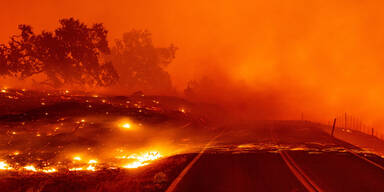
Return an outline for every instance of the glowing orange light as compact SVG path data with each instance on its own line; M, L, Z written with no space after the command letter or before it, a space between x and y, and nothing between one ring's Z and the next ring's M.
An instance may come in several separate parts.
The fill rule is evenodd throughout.
M135 161L131 163L124 165L123 168L136 168L147 165L152 161L156 160L160 158L161 158L161 156L159 152L147 152L149 153L145 153L141 155L139 155L133 154L127 157L125 156L124 156L120 158L127 159L134 159Z
M27 166L23 167L25 170L36 172L37 171L35 167L32 165Z
M95 160L89 160L88 164L96 164L98 162Z
M131 125L129 123L125 123L121 126L124 128L128 128L127 129L131 128Z
M149 163L144 163L136 161L136 162L131 163L124 166L122 167L125 168L129 168L127 169L136 168L147 165Z
M54 168L49 168L51 169L46 169L42 170L43 172L48 173L52 173L58 171Z
M2 161L0 161L0 170L8 170L12 169L6 162Z
M81 157L80 156L76 156L72 159L79 161L81 160Z
M84 169L80 167L81 168L70 168L69 171L80 171Z
M95 171L95 167L91 165L89 165L86 169L90 171Z

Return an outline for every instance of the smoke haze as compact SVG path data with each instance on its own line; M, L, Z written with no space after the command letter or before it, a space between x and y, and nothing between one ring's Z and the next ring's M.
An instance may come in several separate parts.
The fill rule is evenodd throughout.
M153 0L133 1L93 1L89 0L79 1L72 0L64 1L41 0L37 1L15 0L3 0L0 4L0 14L2 29L0 33L0 40L5 43L11 35L17 33L17 24L29 24L37 30L51 30L57 27L59 18L73 17L87 23L103 22L109 31L110 42L131 29L147 29L152 33L155 45L164 46L174 43L179 48L175 60L167 69L171 75L172 81L177 90L182 92L190 80L200 81L204 77L211 79L211 83L204 88L199 98L205 101L217 102L253 117L275 119L299 119L302 112L307 119L321 120L325 122L343 112L347 112L359 117L372 126L383 127L382 115L384 111L383 89L384 55L384 14L381 10L384 2L374 0L367 2L352 0L329 1L319 0L309 1L301 0L287 1L283 0L267 1L200 0L192 1L169 0L157 1Z

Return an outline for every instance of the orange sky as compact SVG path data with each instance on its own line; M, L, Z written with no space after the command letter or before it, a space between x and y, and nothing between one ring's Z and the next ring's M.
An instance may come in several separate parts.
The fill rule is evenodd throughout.
M0 5L0 16L1 20L0 41L5 42L11 34L15 33L18 24L24 23L32 25L37 29L52 29L57 26L58 19L66 17L75 17L87 23L103 22L110 32L110 39L120 38L121 34L133 28L151 30L155 44L166 45L173 43L179 47L176 60L169 67L173 82L178 89L182 90L190 79L198 79L205 75L212 77L223 84L223 88L211 94L232 92L244 87L252 93L274 90L287 106L296 109L295 116L302 110L314 117L331 118L338 112L349 111L376 125L384 124L381 119L384 112L384 90L383 86L384 60L384 13L382 9L384 2L377 0L366 1L354 0L289 0L262 1L206 0L185 1L179 0L144 0L140 1L120 0L99 1L91 0L84 0L80 2L73 0L60 1L48 0L1 0Z

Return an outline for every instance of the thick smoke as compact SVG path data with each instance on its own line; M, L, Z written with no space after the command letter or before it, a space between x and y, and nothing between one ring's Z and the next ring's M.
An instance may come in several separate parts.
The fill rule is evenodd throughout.
M180 93L193 80L198 82L207 76L212 83L202 86L202 92L195 99L219 103L254 118L284 119L300 119L302 112L305 118L325 122L343 112L347 112L359 117L372 126L379 127L384 124L381 117L384 111L382 76L384 69L382 63L384 59L382 46L384 42L384 15L380 8L384 3L380 1L361 2L356 0L326 1L283 0L273 1L226 1L218 0L208 1L200 0L192 2L172 0L158 1L153 0L141 1L111 1L97 2L89 0L83 1L51 1L47 0L33 1L1 1L0 15L2 27L0 34L2 42L6 41L10 35L16 32L17 24L24 23L34 25L38 30L45 29L49 30L56 27L58 19L66 17L74 17L88 23L103 22L108 29L111 41L133 28L147 29L153 33L154 43L162 45L173 43L179 47L175 61L168 68L174 85Z

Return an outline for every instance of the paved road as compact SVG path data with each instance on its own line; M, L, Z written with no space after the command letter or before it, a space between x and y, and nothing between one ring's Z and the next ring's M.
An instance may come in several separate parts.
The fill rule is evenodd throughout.
M229 126L199 155L195 159L174 182L167 191L292 191L384 191L384 160L374 155L364 155L357 147L333 138L312 124L299 122L284 122L260 121Z

